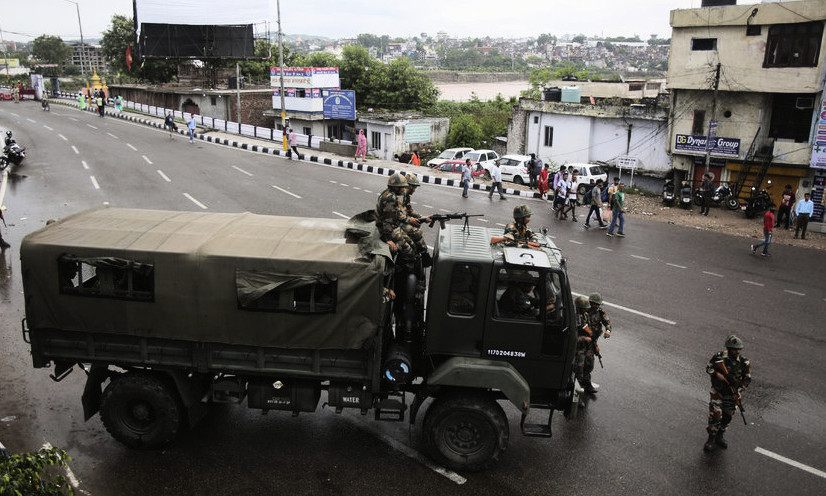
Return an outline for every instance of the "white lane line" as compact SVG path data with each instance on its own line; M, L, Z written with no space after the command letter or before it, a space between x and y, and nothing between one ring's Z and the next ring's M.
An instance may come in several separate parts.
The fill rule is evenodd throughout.
M142 155L142 157L149 165L153 165L153 163L146 155Z
M332 211L333 214L343 218L345 219L349 219L350 217L341 213L340 213L336 211Z
M275 185L270 185L274 188L282 192L294 197L298 199L301 199L301 196L279 187Z
M36 121L30 118L27 118L26 120L32 123L36 123Z
M54 131L54 129L46 125L43 125L44 128L50 131Z
M329 180L330 183L337 184L338 182L334 180Z
M688 267L671 263L666 263L667 266L669 266L681 269L687 269Z
M165 174L164 174L162 170L157 170L157 173L167 182L171 182L171 179Z
M765 286L765 284L748 280L742 280L742 282L747 284L756 286L763 287Z
M438 209L443 212L450 213L451 211L447 209L442 208Z
M72 145L71 147L75 154L79 154L79 151L76 146Z
M95 189L99 191L100 187L95 177L94 176L90 176L90 179Z
M417 205L417 202L413 201L409 202L413 205Z
M724 278L725 277L721 274L716 273L708 271L702 271L702 273L708 275L720 278Z
M584 243L574 240L567 240L570 242L574 244L581 245Z
M650 259L651 258L643 256L632 254L630 256L637 259L649 261Z
M127 146L134 151L137 151L137 148L136 148L132 145L130 143L126 143Z
M7 187L8 179L8 171L4 170L2 174L2 182L0 182L0 208L2 208L3 202Z
M20 117L20 115L16 113L12 112L10 112L11 114L12 115L16 117Z
M69 119L75 122L79 122L77 121L79 120L73 117L69 117Z
M86 126L91 127L89 128L96 129L97 131L98 127L95 126L87 123Z
M106 133L106 134L115 139L120 139L117 136L109 132Z
M626 307L616 304L608 302L603 300L603 304L610 307L619 309L637 315L653 320L671 325L676 325L677 323L673 321L660 317ZM579 293L572 292L572 295L577 296L589 296L587 295L579 294Z
M822 478L826 478L826 472L817 469L765 449L759 447L755 447L754 451L765 456L789 465Z
M494 223L498 226L502 227L506 227L506 224L500 223Z
M78 492L88 495L91 494L85 490L80 488L80 482L70 467L67 464L65 467L66 478L72 487ZM50 442L46 442L41 446L47 450L51 450L53 447Z
M84 161L81 161L81 163L84 169L88 170L89 168L88 164Z
M51 111L49 112L53 114L53 115L62 116L65 114L54 112L56 111Z
M460 475L443 467L434 464L430 459L411 447L381 431L377 423L370 422L348 414L344 414L339 417L352 424L368 432L395 450L416 461L438 474L459 485L465 484L468 480Z
M368 193L372 193L372 191L367 189L363 189L363 192Z
M361 188L356 186L351 187L355 190L361 190Z
M487 223L489 223L489 221L485 219L481 218L477 218L476 220L480 222Z
M248 176L253 176L253 174L247 171L236 166L232 166L234 169Z
M611 252L614 250L609 248L599 246L599 247L596 248L599 250Z
M69 141L68 140L64 135L60 134L58 134L59 137L65 141Z
M434 207L432 205L428 205L424 204L422 206L429 209L433 209Z
M195 204L202 209L207 209L208 207L187 193L183 193L183 197L184 196Z
M345 187L349 187L349 184L341 183L339 183L339 185Z
M799 292L791 290L785 289L783 291L789 294L800 296L806 296L806 294L804 293Z

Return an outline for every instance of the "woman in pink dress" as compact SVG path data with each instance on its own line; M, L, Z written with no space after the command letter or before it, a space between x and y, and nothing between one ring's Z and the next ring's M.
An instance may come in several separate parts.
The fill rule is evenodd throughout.
M360 129L357 138L357 147L355 156L355 160L358 161L358 157L362 157L362 161L366 161L367 147L367 140L363 129Z

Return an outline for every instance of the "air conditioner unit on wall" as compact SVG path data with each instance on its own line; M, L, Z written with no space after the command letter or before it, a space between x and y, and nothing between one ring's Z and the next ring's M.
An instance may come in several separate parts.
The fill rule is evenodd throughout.
M796 109L810 109L814 108L815 102L814 97L798 97L796 100L796 106L795 104Z

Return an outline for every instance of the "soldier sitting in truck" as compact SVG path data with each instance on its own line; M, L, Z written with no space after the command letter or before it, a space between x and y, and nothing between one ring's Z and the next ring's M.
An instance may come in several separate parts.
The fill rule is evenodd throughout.
M513 270L510 275L509 282L507 288L499 299L498 303L499 315L503 317L520 319L525 320L533 320L537 318L539 310L539 306L535 293L535 281L529 272L521 270Z

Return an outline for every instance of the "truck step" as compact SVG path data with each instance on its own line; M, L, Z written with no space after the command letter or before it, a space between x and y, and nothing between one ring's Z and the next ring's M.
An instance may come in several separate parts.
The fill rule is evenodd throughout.
M520 422L520 428L523 435L529 437L541 437L548 438L552 437L551 424L554 410L550 408L548 416L547 424L530 423L526 423L527 417L527 413L523 413Z
M380 401L376 405L374 409L375 415L375 420L388 421L395 421L400 422L404 420L405 414L407 407L404 394L396 395L396 398L390 397Z

